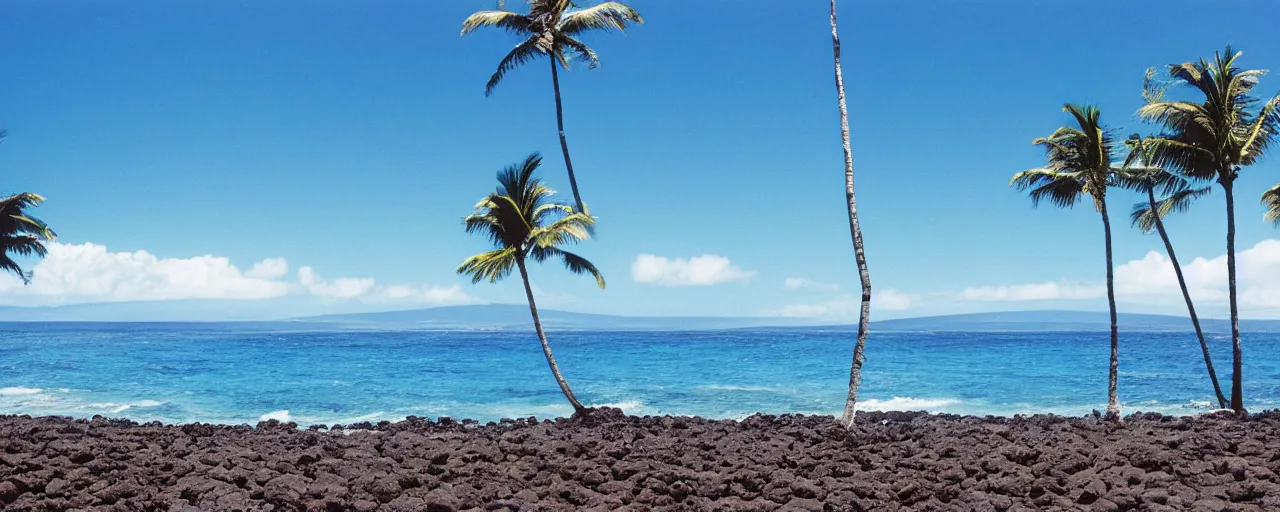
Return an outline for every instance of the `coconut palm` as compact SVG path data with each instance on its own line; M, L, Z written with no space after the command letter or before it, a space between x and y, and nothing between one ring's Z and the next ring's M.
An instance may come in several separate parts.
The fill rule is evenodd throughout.
M481 233L487 236L497 249L467 258L456 271L460 274L470 275L474 284L484 280L496 282L507 277L514 268L519 270L535 327L545 357L560 389L579 415L589 412L577 399L559 369L541 324L528 276L526 261L542 262L549 259L558 259L571 273L592 275L600 288L605 288L605 280L595 266L585 258L565 250L564 246L588 239L593 219L584 213L574 211L571 207L550 200L554 192L533 176L541 162L541 156L535 152L520 164L511 166L498 173L498 189L476 205L476 211L464 220L467 233Z
M44 257L47 253L45 242L54 240L57 236L45 223L28 214L26 210L36 207L45 200L42 196L32 193L21 193L0 198L0 270L16 274L26 284L30 283L31 273L23 270L13 257Z
M568 70L571 58L586 63L591 70L598 66L599 60L595 51L577 39L583 33L593 30L616 31L623 32L629 23L644 23L641 15L626 4L612 1L577 10L572 0L529 0L529 13L520 14L502 9L501 4L498 9L476 12L464 20L461 35L466 35L482 27L500 28L524 38L502 60L486 85L485 94L490 95L507 73L543 55L554 56L549 60L555 100L557 124L561 147L577 211L586 211L578 189L565 134L562 105L558 74L561 67Z
M1164 133L1150 142L1154 164L1180 173L1193 180L1218 182L1224 193L1227 211L1227 260L1229 303L1232 331L1233 371L1231 397L1231 409L1244 413L1242 383L1242 350L1240 342L1235 250L1234 183L1242 169L1256 162L1276 139L1280 126L1280 93L1258 108L1258 100L1250 94L1265 72L1261 70L1243 70L1235 66L1240 53L1227 46L1223 52L1216 53L1212 62L1202 59L1195 63L1174 64L1167 67L1171 81L1161 84L1148 80L1145 94L1149 102L1137 111L1139 118L1162 125ZM1169 87L1177 84L1188 86L1204 97L1202 102L1165 100L1164 95Z
M1148 234L1155 232L1160 235L1174 270L1196 334L1200 344L1208 373L1220 408L1228 408L1228 401L1221 388L1201 326L1180 265L1162 219L1170 213L1186 211L1194 200L1210 193L1211 187L1193 187L1184 179L1163 169L1149 165L1151 157L1148 140L1134 134L1125 142L1131 151L1125 161L1122 181L1129 187L1146 195L1148 201L1136 203L1130 213L1133 226ZM1163 195L1157 200L1157 189Z
M855 195L854 172L846 98L841 61L841 50L837 19L836 0L830 0L830 22L833 48L835 77L840 118L841 137L844 155L844 182L847 208L856 264L858 268L862 294L858 329L852 359L847 397L842 419L843 425L850 430L853 426L857 396L860 385L862 367L864 363L864 354L865 342L868 334L871 296L871 283L866 262L863 239L859 221Z
M1089 196L1102 219L1105 241L1107 295L1110 315L1110 355L1107 415L1109 419L1118 420L1120 412L1117 389L1118 371L1118 334L1110 222L1106 202L1107 189L1116 179L1115 170L1112 166L1112 138L1100 123L1100 113L1097 107L1066 104L1063 110L1073 117L1078 127L1062 126L1048 137L1035 139L1034 144L1045 147L1047 166L1017 173L1009 184L1021 191L1029 191L1029 196L1035 206L1046 200L1056 207L1071 208L1084 196Z

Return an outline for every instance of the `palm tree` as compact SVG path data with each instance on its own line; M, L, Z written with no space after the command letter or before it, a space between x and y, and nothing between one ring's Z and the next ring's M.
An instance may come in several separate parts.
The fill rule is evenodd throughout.
M853 429L856 402L861 378L861 370L864 363L864 354L865 342L868 334L871 296L871 283L866 262L863 239L859 221L855 195L854 172L846 98L841 61L841 50L837 19L836 0L830 0L830 23L833 46L835 78L840 116L840 125L845 167L844 172L844 180L847 208L856 264L858 268L862 293L858 328L851 366L848 392L842 418L843 425L848 429Z
M1105 239L1106 265L1106 282L1110 319L1111 351L1110 355L1107 418L1119 421L1120 409L1117 390L1118 370L1118 330L1115 298L1111 232L1106 200L1107 187L1116 181L1116 173L1112 166L1112 138L1102 127L1099 120L1100 114L1098 107L1066 104L1063 110L1073 116L1078 128L1063 126L1048 137L1036 139L1033 143L1045 147L1047 162L1046 167L1022 171L1013 177L1010 184L1021 191L1029 191L1029 196L1035 206L1046 200L1057 207L1071 208L1085 195L1090 196L1102 219Z
M1131 150L1125 162L1122 180L1126 186L1145 194L1148 201L1136 203L1131 213L1131 223L1145 233L1157 232L1162 240L1173 267L1196 334L1200 344L1207 369L1220 408L1228 408L1228 401L1222 391L1201 326L1180 265L1162 219L1170 213L1187 211L1194 200L1211 192L1211 187L1194 188L1184 179L1163 169L1150 165L1151 155L1148 140L1134 134L1125 143ZM1156 189L1161 190L1162 198L1157 199Z
M29 215L26 210L37 206L45 200L42 196L32 193L21 193L0 198L0 270L14 273L26 284L30 283L31 273L23 270L13 257L43 257L47 255L46 242L54 240L57 236L45 223Z
M599 66L599 60L596 52L576 38L584 32L598 30L624 32L628 23L643 23L643 19L638 12L621 2L604 2L589 8L575 9L573 0L529 0L529 13L522 15L499 8L474 13L464 20L461 35L465 36L481 27L498 27L524 38L502 60L486 85L485 94L489 96L508 72L543 55L555 56L549 59L554 92L558 133L572 192L578 212L586 211L579 192L566 140L558 75L560 66L568 70L571 57L586 63L591 70Z
M476 205L476 211L465 219L466 232L485 234L497 249L467 258L457 269L457 273L471 276L473 284L485 280L496 282L507 277L515 267L519 270L537 334L545 357L560 388L579 416L590 412L577 399L559 369L540 322L526 267L527 259L539 262L558 258L570 272L577 274L590 273L600 288L605 288L605 280L593 264L579 255L566 251L562 247L588 239L594 220L586 214L574 211L570 206L550 201L554 192L533 176L541 162L541 156L535 152L520 164L511 166L498 173L498 189Z
M1172 82L1156 85L1149 80L1146 88L1148 101L1136 114L1144 120L1160 124L1164 130L1160 137L1151 141L1154 164L1180 173L1193 180L1202 181L1216 180L1223 189L1227 211L1227 260L1229 303L1232 331L1233 366L1231 408L1240 413L1244 412L1242 384L1242 350L1240 341L1235 251L1234 184L1242 168L1255 163L1275 140L1280 129L1280 93L1255 111L1258 100L1249 94L1265 72L1261 70L1242 70L1235 66L1240 53L1227 46L1223 52L1215 54L1213 63L1201 58L1197 63L1172 64L1167 68ZM1189 86L1204 96L1203 102L1169 101L1164 98L1165 91L1174 83Z

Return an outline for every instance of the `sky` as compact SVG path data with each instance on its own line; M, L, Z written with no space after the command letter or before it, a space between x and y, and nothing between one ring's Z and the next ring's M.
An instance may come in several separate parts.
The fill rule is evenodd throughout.
M494 30L458 36L465 15L494 6L493 0L427 1L127 2L11 0L0 17L0 125L10 133L0 146L0 192L37 191L49 200L33 212L61 235L27 287L11 276L0 277L0 306L38 306L137 301L226 300L228 318L249 311L268 316L525 301L520 281L474 284L453 272L462 259L488 249L484 239L465 234L460 221L495 185L495 172L538 150L546 156L540 175L567 201L572 200L559 150L548 64L543 59L511 73L489 98L483 85L517 38ZM987 0L843 1L840 16L858 199L874 293L873 319L1023 309L1106 310L1102 225L1088 203L1067 211L1033 206L1007 183L1013 173L1043 164L1043 152L1030 143L1068 121L1060 106L1066 101L1097 104L1117 134L1155 131L1135 118L1145 69L1208 56L1228 43L1244 51L1242 67L1280 68L1280 2L1246 0L1210 10L1199 1L1055 3ZM598 264L609 284L605 290L552 264L530 268L540 307L621 315L790 316L825 321L855 320L858 283L844 202L843 169L826 2L632 0L646 21L624 34L586 34L603 64L561 73L566 130L581 192L598 220L598 236L575 250ZM1236 188L1242 314L1250 318L1280 318L1280 231L1264 222L1257 196L1280 179L1280 156L1246 169ZM1159 238L1130 228L1122 215L1138 197L1122 191L1111 198L1120 311L1181 313L1185 311ZM1226 316L1224 196L1218 191L1166 223L1204 317ZM1271 75L1257 89L1264 96L1280 93L1280 76Z

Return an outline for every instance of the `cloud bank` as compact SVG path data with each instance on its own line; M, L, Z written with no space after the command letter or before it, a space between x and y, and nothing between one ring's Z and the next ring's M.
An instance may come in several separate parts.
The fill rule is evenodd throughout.
M1240 307L1258 310L1280 310L1280 240L1268 239L1237 253L1237 281ZM1164 253L1150 250L1143 258L1129 261L1115 267L1115 285L1117 298L1121 300L1150 302L1165 301L1181 304L1182 298L1172 263ZM1100 280L1088 282L1064 281L998 286L967 287L959 296L964 299L978 301L1020 301L1097 299L1106 297L1105 283ZM1212 304L1225 303L1228 299L1226 257L1224 253L1211 259L1199 257L1188 262L1182 260L1182 268L1189 292L1196 301Z
M47 306L93 303L203 299L259 301L291 296L307 296L325 300L430 304L454 304L474 302L459 286L418 286L401 284L379 286L373 278L348 278L326 279L305 265L297 271L297 281L286 281L291 266L284 258L264 259L242 271L227 258L209 255L186 258L160 258L146 251L112 252L105 246L91 243L69 244L55 242L48 245L49 255L34 266L32 283L26 287L13 275L0 275L0 305Z

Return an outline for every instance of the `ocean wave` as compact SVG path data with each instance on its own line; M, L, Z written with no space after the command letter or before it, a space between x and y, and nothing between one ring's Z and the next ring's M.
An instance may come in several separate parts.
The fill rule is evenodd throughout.
M280 422L285 423L292 421L289 410L277 410L264 414L259 417L259 421L265 421L276 420Z
M44 390L40 388L31 388L18 386L16 387L8 387L0 388L0 395L8 396L27 395L32 395L41 393Z
M960 400L948 398L929 398L899 397L895 396L888 400L868 399L857 403L857 410L870 411L915 411L944 412L961 403Z
M721 384L713 384L711 385L699 386L699 389L715 391L730 391L753 392L770 392L779 393L783 391L779 388L764 386L741 385Z

